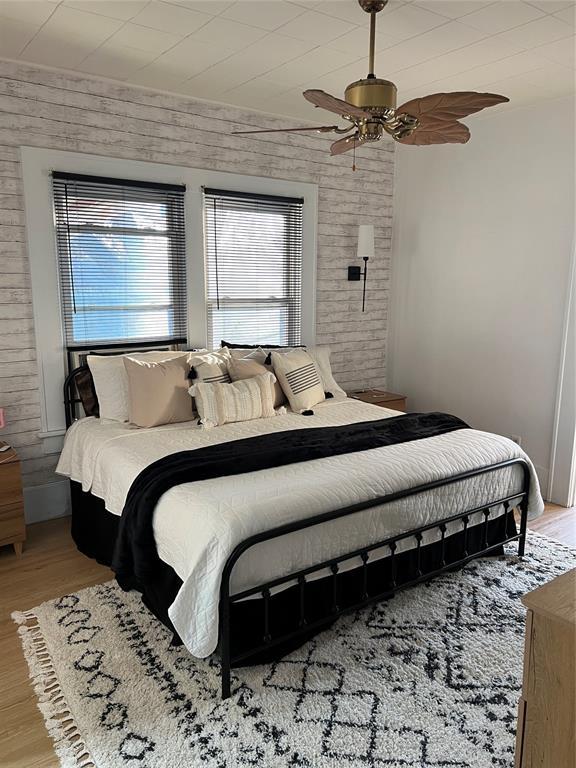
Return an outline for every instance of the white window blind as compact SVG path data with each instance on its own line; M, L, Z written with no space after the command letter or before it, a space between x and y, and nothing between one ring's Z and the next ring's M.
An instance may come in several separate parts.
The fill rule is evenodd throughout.
M166 341L185 340L187 333L186 270L184 217L184 186L131 181L53 172L53 187L62 312L67 346L76 344L150 340Z
M209 347L218 346L222 339L235 343L259 344L296 345L301 343L302 254L303 248L303 199L235 192L204 188L207 323Z

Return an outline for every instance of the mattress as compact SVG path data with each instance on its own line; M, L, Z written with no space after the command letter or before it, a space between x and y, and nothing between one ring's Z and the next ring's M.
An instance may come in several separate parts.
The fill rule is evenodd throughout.
M206 657L215 650L218 638L218 607L221 573L227 558L238 543L263 530L513 458L527 458L517 444L503 437L469 428L422 440L243 474L179 485L163 495L154 514L154 531L159 557L176 571L183 584L168 614L188 650L197 657ZM129 488L136 477L148 464L170 454L278 431L335 426L396 416L398 412L350 399L316 405L313 417L290 412L270 418L204 429L192 422L145 429L89 417L74 423L67 433L57 471L82 485L83 489L102 499L109 512L120 516ZM520 491L523 483L520 467L509 467L336 520L259 545L245 553L234 568L230 587L233 594L321 561ZM544 509L537 478L531 464L530 517L538 516ZM435 541L435 532L428 532L423 543ZM502 513L495 508L492 517Z

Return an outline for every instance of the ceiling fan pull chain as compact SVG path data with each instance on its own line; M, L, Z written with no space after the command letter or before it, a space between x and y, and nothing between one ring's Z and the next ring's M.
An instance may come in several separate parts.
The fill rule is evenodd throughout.
M352 170L355 171L356 171L355 155L356 145L356 140L354 137L353 142L353 159Z

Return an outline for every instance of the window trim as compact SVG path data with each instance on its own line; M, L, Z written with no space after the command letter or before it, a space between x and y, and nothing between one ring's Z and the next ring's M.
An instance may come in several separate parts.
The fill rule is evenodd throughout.
M21 146L22 170L29 259L30 263L36 350L38 365L42 431L39 435L45 439L45 453L59 453L65 428L62 389L65 372L65 345L62 326L57 266L56 237L52 199L51 172L58 171L113 178L186 185L185 216L187 263L188 342L192 346L205 346L207 335L207 317L206 313L202 187L228 189L232 191L304 198L303 247L302 342L309 345L315 344L317 204L318 190L316 184L205 170L149 162Z

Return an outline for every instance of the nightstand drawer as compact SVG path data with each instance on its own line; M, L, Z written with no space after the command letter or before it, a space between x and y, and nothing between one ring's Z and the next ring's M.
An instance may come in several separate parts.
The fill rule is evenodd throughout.
M19 502L21 503L23 498L20 469L20 463L18 461L9 463L4 466L0 465L0 505L15 504Z
M400 400L386 401L378 402L377 405L387 408L404 412L406 411L406 402L405 398Z
M22 503L0 506L0 544L10 543L18 539L23 540L25 535L24 510Z

